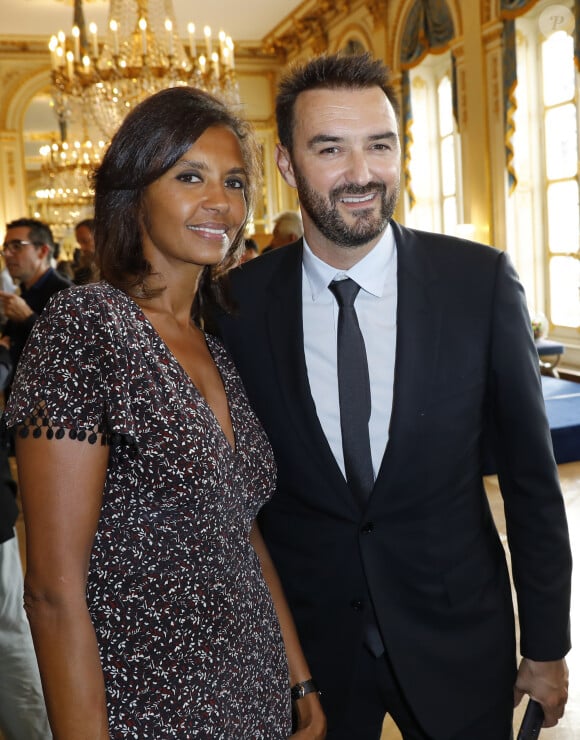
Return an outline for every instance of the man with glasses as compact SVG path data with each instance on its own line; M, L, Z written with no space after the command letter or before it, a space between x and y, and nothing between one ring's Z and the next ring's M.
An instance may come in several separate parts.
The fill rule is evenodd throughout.
M23 607L23 577L18 543L14 526L18 511L15 499L16 484L12 478L8 460L9 451L5 443L0 443L0 606L0 697L0 728L7 737L47 740L51 737L29 625ZM55 245L51 229L38 220L22 218L8 224L2 250L7 271L20 288L20 294L0 290L2 311L7 319L0 342L0 387L7 396L7 386L34 323L52 295L71 284L51 267L50 261Z
M9 339L12 362L15 368L28 337L37 318L53 294L72 285L68 280L51 267L51 258L56 247L50 227L42 222L34 219L22 218L8 223L2 251L6 267L13 280L19 284L21 295L0 291L3 312L7 320L2 334ZM5 392L8 396L9 388Z

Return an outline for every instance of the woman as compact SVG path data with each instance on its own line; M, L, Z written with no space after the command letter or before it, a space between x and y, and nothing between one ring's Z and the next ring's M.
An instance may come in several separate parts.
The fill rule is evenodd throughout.
M256 512L272 493L275 473L270 447L248 403L238 376L222 346L192 322L204 299L220 300L216 278L238 261L256 183L256 145L246 126L213 97L193 88L172 88L151 96L129 114L114 138L95 177L96 246L103 281L64 292L40 318L21 364L7 415L7 425L17 428L16 451L27 532L26 606L32 628L52 729L56 739L111 738L286 738L290 733L289 686L310 677L275 573L255 523ZM323 737L324 723L316 693L299 700L300 730L295 737Z

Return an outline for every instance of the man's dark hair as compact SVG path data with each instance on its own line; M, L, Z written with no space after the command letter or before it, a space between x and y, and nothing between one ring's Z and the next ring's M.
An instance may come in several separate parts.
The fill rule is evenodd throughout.
M46 245L50 248L50 252L47 256L47 260L56 252L57 246L50 228L47 224L38 220L29 218L19 218L7 224L6 229L19 228L28 228L29 232L29 240L36 246Z
M88 218L78 222L75 226L75 232L78 228L83 227L87 227L90 231L94 233L95 227L95 220L92 218Z
M276 119L280 143L291 153L293 145L294 115L296 100L299 94L314 89L363 89L376 86L382 89L392 106L397 116L399 112L399 103L394 89L389 82L389 71L384 63L368 53L357 55L347 55L343 53L319 56L307 62L292 66L279 83L276 101Z

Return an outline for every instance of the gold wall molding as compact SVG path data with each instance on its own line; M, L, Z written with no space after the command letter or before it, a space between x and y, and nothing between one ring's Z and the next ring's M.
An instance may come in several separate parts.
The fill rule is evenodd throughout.
M373 20L375 29L382 25L386 25L388 13L388 4L387 0L366 0L365 5Z
M366 29L362 28L360 23L356 23L352 22L341 28L340 33L334 40L333 45L333 51L337 51L344 48L349 41L355 41L360 43L366 51L372 51L373 49L372 41Z
M314 0L307 0L288 16L269 34L263 40L263 49L266 54L274 54L283 64L289 59L302 53L306 47L316 54L326 52L329 47L329 31L340 20L348 17L353 9L353 3L349 0L322 0L318 2Z
M488 107L491 115L498 120L503 116L503 82L502 53L503 41L502 37L503 25L502 23L495 21L487 24L483 30L484 54L487 61L488 85Z
M482 25L498 20L501 16L501 7L500 0L482 0L481 7L481 19Z
M343 39L347 38L347 34L341 26L345 21L350 21L350 28L357 28L353 35L364 38L363 45L369 50L373 51L369 33L388 27L389 0L324 0L317 2L313 0L306 0L267 35L262 41L262 52L276 57L282 65L290 60L303 55L307 51L314 54L323 53L337 47L337 34Z

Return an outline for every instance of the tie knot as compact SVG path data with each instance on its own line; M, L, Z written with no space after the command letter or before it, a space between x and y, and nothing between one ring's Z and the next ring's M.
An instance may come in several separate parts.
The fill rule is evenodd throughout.
M333 281L328 285L329 289L335 296L340 307L350 307L354 306L354 302L359 291L360 287L357 283L350 278L344 278L346 279Z

